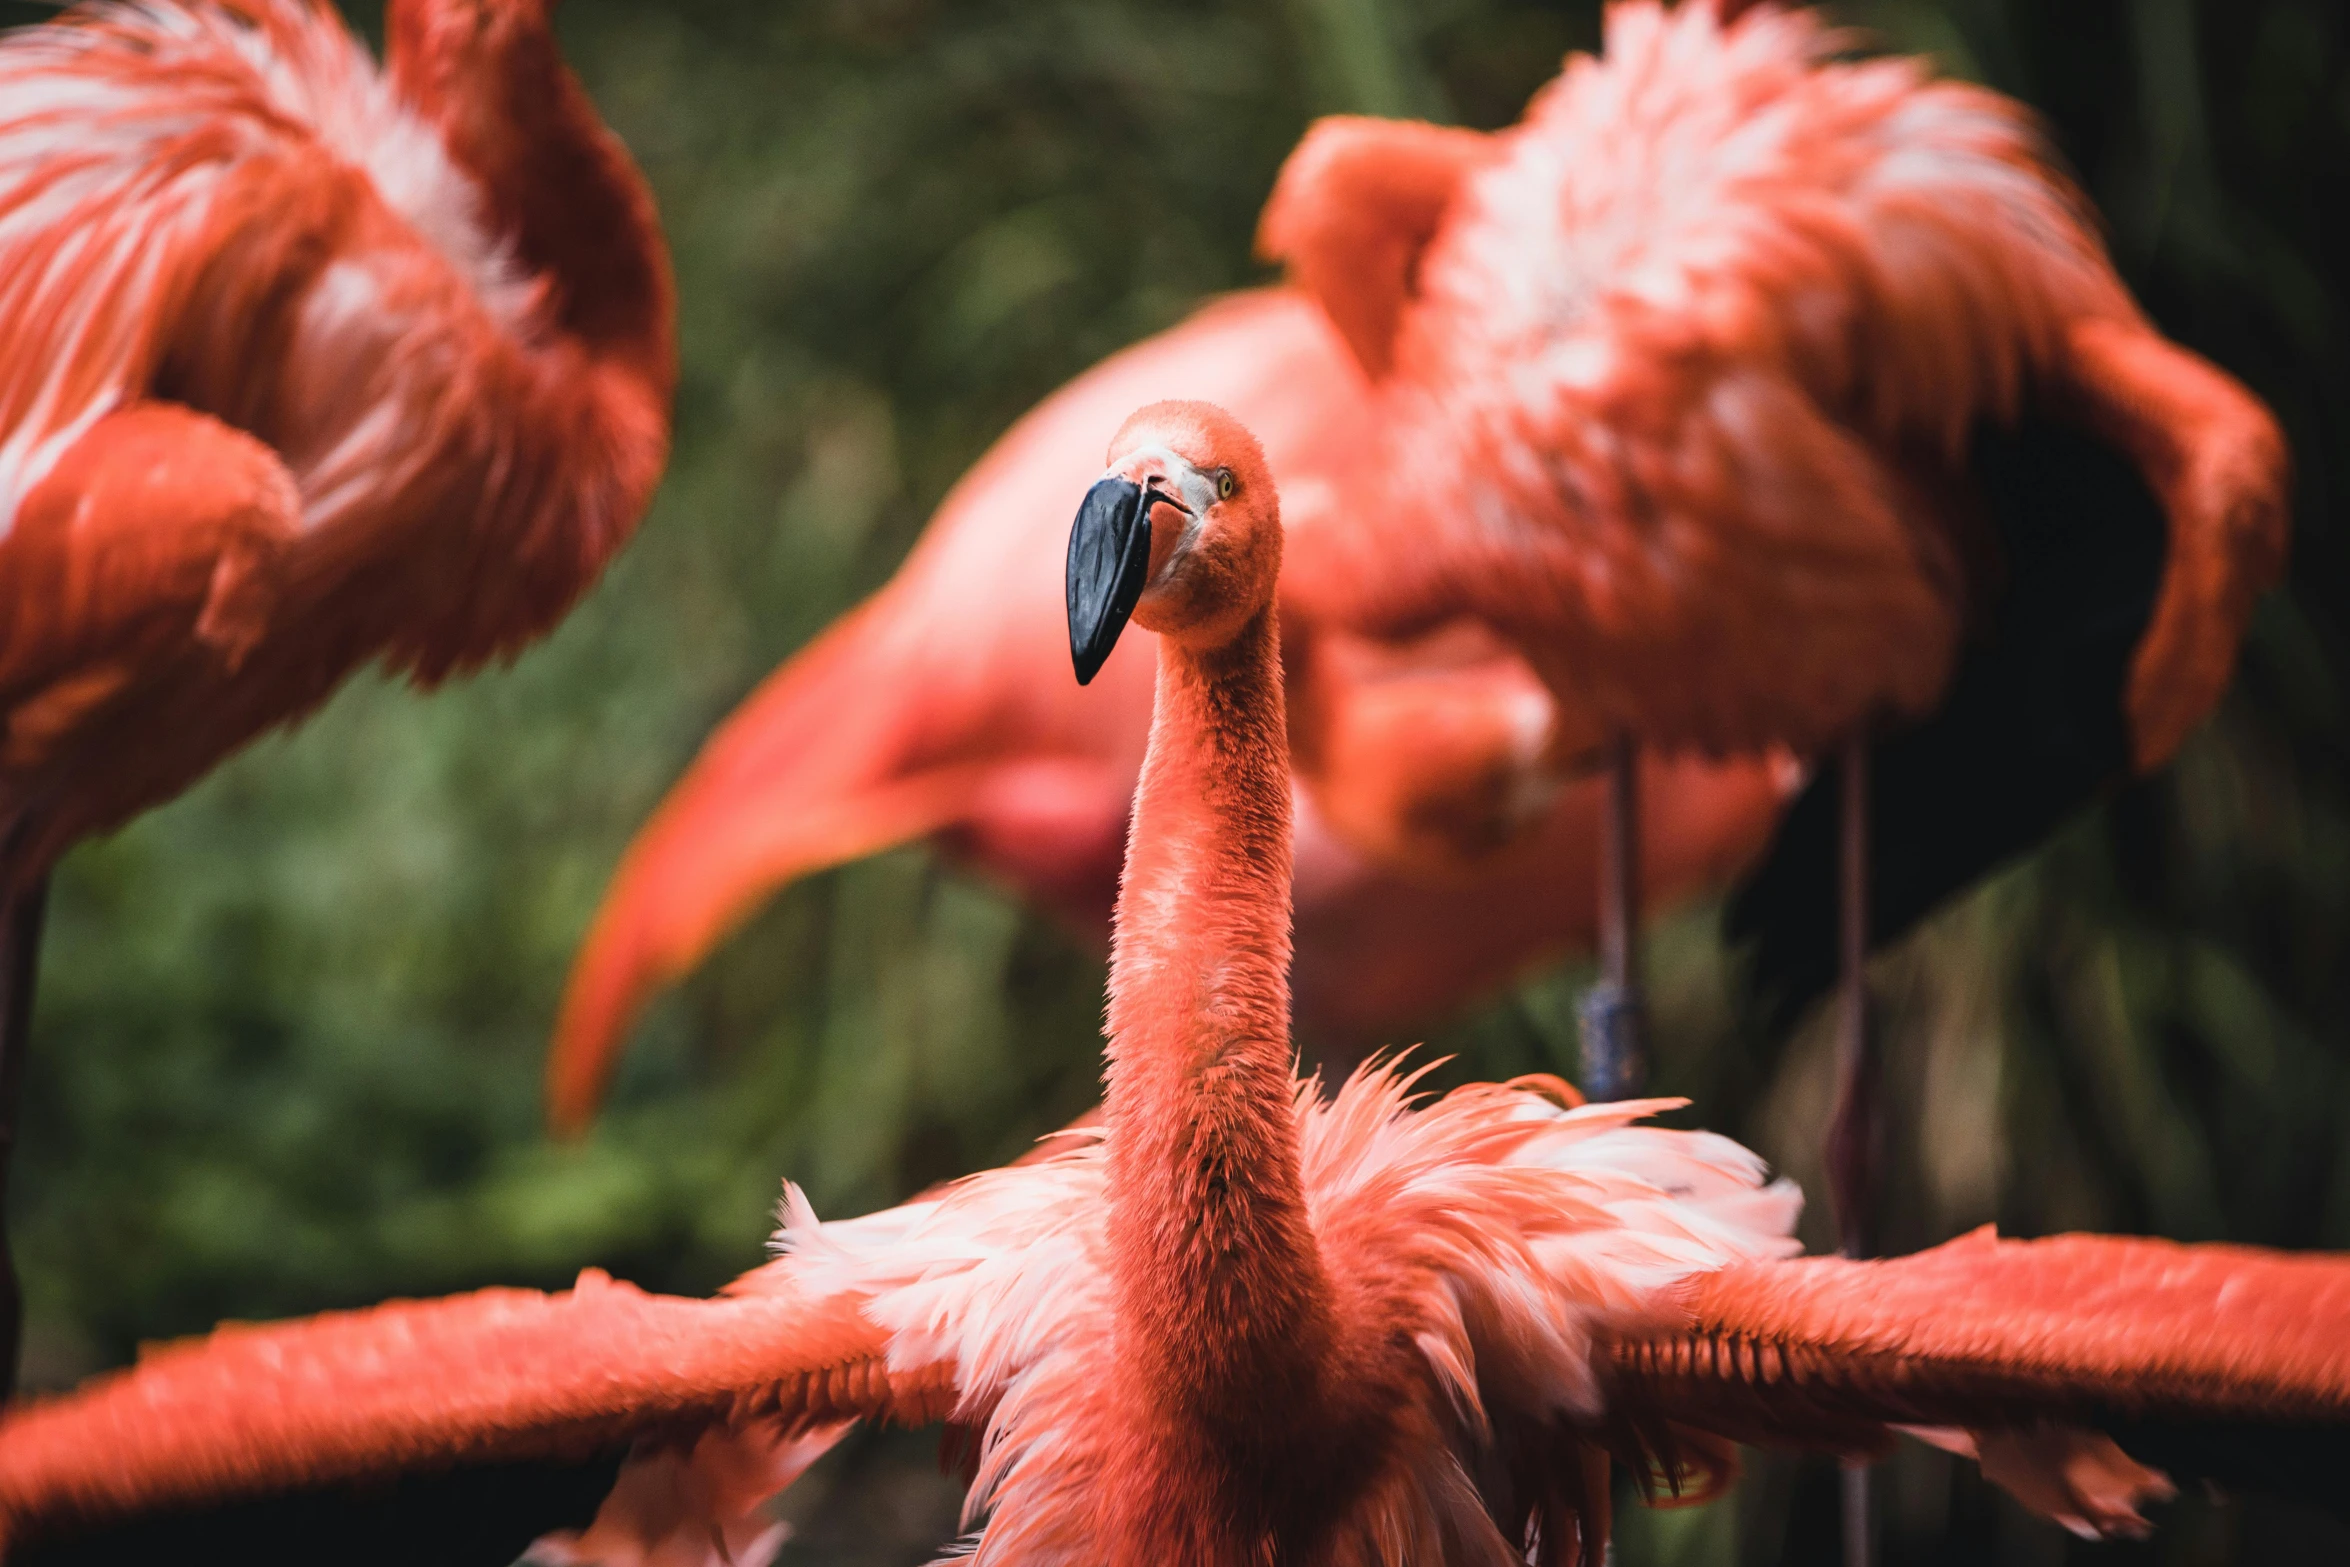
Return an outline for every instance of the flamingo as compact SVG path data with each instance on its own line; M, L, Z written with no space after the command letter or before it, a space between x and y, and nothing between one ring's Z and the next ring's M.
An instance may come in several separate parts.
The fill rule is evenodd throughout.
M1379 464L1361 480L1366 505L1296 596L1326 621L1385 636L1469 615L1520 651L1561 702L1598 715L1596 761L1620 777L1635 747L1728 756L1774 745L1824 760L1730 906L1729 933L1753 944L1752 981L1782 1023L1843 972L1840 1097L1828 1141L1838 1224L1852 1249L1869 1250L1875 1059L1860 988L1863 958L2124 776L2161 766L2224 692L2254 599L2280 576L2287 536L2286 447L2269 411L2222 371L2162 338L2139 313L2023 107L1903 59L1845 59L1844 38L1804 10L1628 0L1608 10L1603 56L1573 58L1512 129L1492 135L1354 118L1319 122L1279 176L1259 238L1325 306L1377 383ZM1611 858L1636 852L1621 810L1611 818Z
M1706 1495L1730 1476L1736 1440L1867 1451L1915 1427L2085 1533L2135 1531L2172 1480L2132 1458L2099 1425L2267 1426L2303 1442L2350 1421L2350 1259L2081 1235L2020 1243L1981 1233L1904 1260L1792 1259L1798 1192L1725 1137L1640 1124L1675 1101L1589 1102L1553 1078L1471 1086L1416 1105L1408 1072L1373 1062L1328 1098L1296 1077L1286 998L1292 797L1275 601L1282 537L1273 476L1260 446L1222 409L1181 402L1148 406L1123 425L1071 531L1066 584L1071 650L1081 679L1100 668L1128 619L1158 633L1155 703L1116 918L1103 1120L1037 1157L856 1220L824 1222L788 1187L778 1258L710 1301L652 1297L591 1271L563 1295L509 1289L216 1332L0 1420L0 1518L11 1543L168 1509L437 1468L639 1444L588 1534L544 1542L540 1560L754 1560L776 1541L750 1511L852 1421L951 1422L972 1434L973 1562L1596 1563L1606 1549L1609 1455L1633 1461L1655 1489Z
M1042 567L1066 502L1095 472L1101 431L1143 401L1176 393L1217 401L1257 430L1302 522L1334 512L1371 408L1369 383L1314 299L1289 288L1233 295L1087 372L1016 422L954 488L893 580L775 671L720 727L628 848L573 964L547 1065L551 1121L574 1133L591 1119L632 1023L656 989L683 976L777 887L830 866L923 837L1003 883L1088 941L1105 946L1130 807L1149 722L1148 645L1116 654L1082 693L1057 677L1065 642L1060 588ZM1582 727L1492 635L1465 623L1395 647L1326 632L1300 613L1284 620L1300 778L1295 997L1302 1031L1341 1058L1520 976L1533 962L1591 940L1596 786L1552 787L1547 754ZM1645 774L1644 896L1659 905L1726 882L1758 853L1789 787L1782 762L1657 760ZM1321 532L1307 528L1285 571L1312 571Z
M255 735L309 713L352 671L373 661L427 686L515 651L558 621L633 531L665 463L675 364L672 281L649 190L558 55L545 0L390 0L382 74L327 5L309 0L142 0L91 6L0 39L0 556L0 1178L14 1131L47 877L66 848L170 798ZM12 1379L18 1328L17 1287L0 1241L0 1346Z
M1834 1212L1847 1251L1873 1251L1878 1053L1866 1010L1865 957L2121 778L2163 764L2225 689L2253 601L2283 570L2288 459L2269 412L2220 370L2162 339L2142 317L2090 228L2085 201L2048 163L2026 110L1989 92L1933 79L1921 61L1836 59L1841 37L1801 9L1630 1L1609 8L1602 57L1573 59L1515 127L1494 136L1358 119L1322 121L1291 156L1262 219L1260 244L1321 298L1381 389L1375 501L1297 597L1325 621L1385 636L1470 614L1520 650L1561 701L1598 714L1611 789L1602 920L1608 981L1585 1000L1586 1079L1626 1092L1641 1079L1630 775L1636 746L1727 755L1771 744L1826 758L1731 905L1727 932L1754 949L1749 978L1780 1026L1840 973L1838 1097L1825 1140ZM1866 1538L1866 1477L1848 1479L1848 1539Z

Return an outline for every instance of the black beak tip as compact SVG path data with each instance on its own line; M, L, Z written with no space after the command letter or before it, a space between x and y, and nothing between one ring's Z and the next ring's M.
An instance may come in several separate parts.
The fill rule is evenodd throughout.
M1072 661L1079 685L1088 685L1105 663L1143 592L1150 554L1150 498L1141 486L1120 477L1098 480L1084 498L1071 532L1067 562L1066 595Z

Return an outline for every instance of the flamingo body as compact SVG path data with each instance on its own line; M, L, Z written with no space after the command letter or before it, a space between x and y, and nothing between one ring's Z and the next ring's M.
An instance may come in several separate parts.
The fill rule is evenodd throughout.
M88 10L0 41L0 312L11 354L0 370L0 583L9 629L0 645L0 791L13 875L38 874L70 843L169 797L254 734L311 710L354 668L375 659L428 684L516 649L559 619L633 530L665 460L673 360L670 283L648 192L555 54L542 5L526 0L464 7L403 0L388 15L390 74L380 74L328 8L294 0L228 7L158 0Z
M1688 1277L1738 1259L1784 1255L1800 1200L1786 1183L1764 1184L1759 1160L1720 1137L1635 1127L1657 1102L1564 1109L1559 1084L1467 1089L1413 1110L1406 1076L1376 1068L1349 1080L1331 1101L1306 1084L1293 1097L1304 1219L1328 1294L1321 1361L1301 1383L1250 1357L1219 1365L1216 1340L1122 1326L1112 1154L1096 1146L958 1185L933 1206L820 1225L796 1205L765 1282L825 1297L846 1292L889 1334L892 1375L944 1360L960 1393L954 1418L986 1428L969 1512L989 1519L979 1561L1136 1560L1134 1541L1187 1539L1202 1517L1280 1536L1289 1553L1330 1561L1513 1561L1506 1537L1547 1507L1552 1536L1574 1511L1592 1507L1589 1439L1606 1412L1597 1345ZM1231 1375L1247 1394L1228 1407L1198 1400L1195 1384ZM1527 1491L1482 1496L1466 1475L1497 1467ZM1232 1559L1229 1539L1174 1554L1183 1558ZM1149 1499L1141 1519L1121 1511L1138 1494ZM1187 1415L1214 1438L1180 1436ZM1229 1309L1253 1305L1236 1287Z
M305 715L370 660L429 684L523 646L566 612L633 530L665 461L675 353L671 276L648 190L559 58L544 0L392 0L386 13L389 72L380 74L325 0L118 0L0 37L0 512L0 1104L0 1198L16 1120L49 872L69 846L170 798L257 734ZM13 1270L0 1243L0 1391L13 1380L19 1306Z
M1295 153L1264 216L1263 239L1361 340L1381 342L1379 493L1393 499L1336 542L1309 605L1332 620L1389 634L1467 613L1502 632L1569 707L1658 749L1723 755L1777 743L1811 756L1854 735L1875 736L1873 935L1887 938L2125 775L2162 763L2225 689L2255 597L2280 575L2287 532L2285 445L2269 412L2227 376L2154 333L2110 267L2082 197L2053 167L2026 110L1995 93L1932 78L1922 61L1839 59L1840 36L1803 10L1629 3L1610 8L1602 56L1573 58L1517 125L1432 163L1423 127L1327 121ZM1833 975L1831 769L1792 817L1731 924L1760 939L1759 984L1792 1011ZM1370 292L1319 281L1400 245L1411 286ZM1905 859L1971 800L1982 803L1966 843ZM1384 251L1359 235L1366 223L1394 236Z

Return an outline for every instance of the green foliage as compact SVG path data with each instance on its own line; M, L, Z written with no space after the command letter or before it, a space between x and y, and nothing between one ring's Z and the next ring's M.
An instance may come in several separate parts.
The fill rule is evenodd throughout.
M1276 165L1314 111L1354 108L1506 123L1567 47L1596 41L1595 6L1404 0L807 0L569 1L560 21L571 56L656 183L679 263L686 354L675 465L642 537L565 628L514 666L428 697L363 679L297 734L256 745L178 803L73 856L59 873L14 1218L33 1311L30 1374L55 1382L209 1323L501 1281L557 1284L592 1263L660 1288L702 1290L756 1261L781 1177L803 1180L823 1212L854 1211L1014 1152L1091 1100L1101 966L1001 898L907 852L795 888L651 1018L596 1136L564 1149L539 1133L537 1065L567 961L622 844L711 726L767 669L887 576L948 484L1021 409L1099 357L1254 276L1249 235ZM2294 584L2264 609L2235 696L2168 775L2129 790L1886 958L1879 977L1894 1058L1897 1240L1915 1246L1992 1218L2019 1232L2087 1225L2295 1245L2350 1245L2344 1022L2350 1015L2350 827L2341 677L2349 669L2337 461L2350 456L2341 229L2350 206L2350 21L2326 0L1868 0L1846 16L2039 105L2110 222L2116 254L2159 322L2251 381L2288 421L2302 472ZM1817 1029L1771 1061L1732 1024L1708 911L1671 921L1653 947L1663 1085L1811 1181L1828 1073ZM1723 1507L1634 1518L1626 1562L1824 1558L1826 1472L1770 1463ZM858 1448L801 1496L812 1560L916 1560L946 1532L938 1493L889 1445ZM2066 1546L1939 1460L1911 1454L1892 1483L1891 1526L1914 1560L2055 1560ZM1573 972L1556 973L1437 1035L1460 1076L1571 1066ZM2183 1503L2151 1561L2332 1560L2341 1542L2270 1510Z

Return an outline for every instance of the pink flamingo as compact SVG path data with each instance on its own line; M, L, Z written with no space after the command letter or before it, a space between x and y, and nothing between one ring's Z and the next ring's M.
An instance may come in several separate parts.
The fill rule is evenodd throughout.
M573 967L547 1068L553 1122L576 1131L592 1116L631 1024L654 991L687 973L775 888L830 866L925 836L1052 913L1088 941L1104 942L1150 713L1149 648L1114 656L1086 692L1061 680L1064 608L1046 562L1068 501L1096 471L1100 432L1144 400L1177 393L1226 405L1258 431L1304 529L1285 570L1292 579L1315 568L1319 517L1335 512L1371 411L1370 386L1316 304L1290 289L1232 296L1090 371L1020 419L954 488L893 580L772 674L721 727L628 849ZM1392 648L1331 632L1296 614L1284 622L1301 777L1294 998L1304 1034L1343 1057L1440 1014L1593 937L1597 785L1556 786L1547 753L1578 746L1579 717L1557 707L1521 661L1472 624ZM1786 795L1785 768L1766 762L1656 761L1645 777L1644 895L1659 905L1727 881L1759 850Z
M820 1223L793 1190L776 1260L714 1301L660 1300L591 1274L565 1296L508 1290L218 1333L0 1421L0 1511L12 1541L147 1510L445 1465L646 1441L587 1540L548 1543L612 1560L694 1543L690 1559L772 1543L740 1514L852 1420L951 1421L974 1433L975 1563L1596 1563L1605 1547L1610 1455L1699 1495L1734 1467L1733 1439L1866 1450L1920 1424L2083 1531L2143 1528L2137 1507L2169 1486L2082 1419L2262 1423L2298 1433L2350 1422L2350 1261L2086 1236L2018 1244L1980 1235L1901 1261L1786 1260L1797 1195L1726 1138L1636 1124L1670 1102L1585 1104L1550 1080L1470 1087L1421 1106L1391 1067L1364 1068L1329 1099L1295 1076L1287 1009L1291 784L1274 596L1283 538L1269 464L1248 432L1217 408L1183 403L1147 407L1122 428L1069 542L1067 617L1080 678L1099 670L1128 618L1159 633L1156 700L1115 928L1104 1124L1048 1154L855 1221Z
M1596 715L1594 760L1622 776L1638 743L1667 753L1829 755L1731 910L1731 933L1755 940L1757 986L1789 1013L1844 971L1845 1082L1830 1145L1839 1222L1866 1248L1874 1054L1861 1023L1862 958L2128 773L2163 763L2225 689L2253 601L2282 569L2287 458L2274 420L2241 386L2151 329L2112 270L2080 196L2050 165L2025 110L1984 90L1932 79L1921 61L1839 59L1842 37L1804 11L1632 0L1609 9L1604 56L1573 59L1516 126L1492 136L1367 120L1323 121L1294 153L1265 212L1262 240L1325 305L1377 382L1377 423L1357 514L1295 594L1321 621L1390 636L1469 615L1519 649L1565 707ZM1610 858L1635 853L1619 812Z
M543 0L389 0L383 76L326 5L306 0L146 0L93 6L0 39L0 527L0 1183L13 1133L48 870L69 845L171 797L256 734L309 713L355 668L377 661L428 686L515 650L556 623L633 531L665 462L674 361L671 275L648 189L559 57ZM0 1275L0 1350L13 1377L17 1287Z
M1265 214L1261 238L1326 305L1379 385L1377 459L1362 476L1369 504L1296 597L1319 621L1386 636L1472 615L1521 651L1564 706L1595 714L1611 788L1603 917L1605 981L1585 1002L1586 1084L1628 1093L1644 1078L1634 942L1637 839L1630 779L1637 747L1720 756L1774 745L1835 762L1818 770L1729 910L1729 934L1753 945L1752 982L1781 1025L1840 973L1840 1090L1826 1145L1836 1217L1848 1251L1873 1251L1878 1055L1866 1014L1865 956L2122 778L2165 761L2225 689L2254 598L2282 571L2287 460L2275 421L2244 389L2146 324L2020 106L1903 60L1841 61L1839 36L1802 10L1639 1L1609 8L1603 57L1574 59L1513 128L1492 136L1362 120L1323 121L1293 154ZM1850 1478L1850 1539L1866 1537L1866 1477Z

